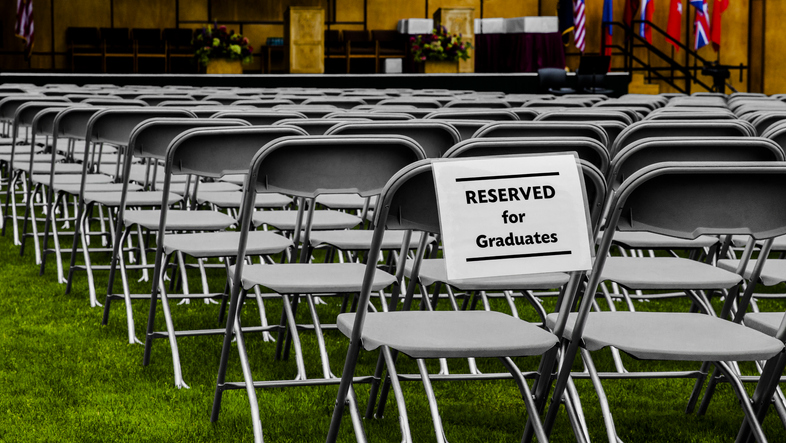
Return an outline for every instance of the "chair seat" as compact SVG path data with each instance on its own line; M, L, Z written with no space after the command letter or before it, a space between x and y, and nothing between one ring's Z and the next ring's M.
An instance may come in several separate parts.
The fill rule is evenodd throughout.
M619 244L627 248L640 249L688 249L710 247L719 242L718 237L702 235L694 239L683 239L649 232L637 231L626 231L624 232L615 232L613 240L615 244Z
M246 175L247 174L230 174L222 176L219 180L225 182L236 184L240 186L243 186L245 181Z
M97 183L86 183L85 192L122 192L123 183L103 183L99 182ZM54 190L66 192L70 194L79 194L81 185L78 183L68 183L60 184L56 180ZM128 183L128 192L135 192L141 190L142 186L132 183Z
M147 166L140 164L132 164L129 176L129 180L144 183L146 178L146 174ZM165 172L163 167L159 167L156 173L156 183L163 183L165 178ZM171 181L173 183L183 183L187 181L187 175L173 175ZM151 167L150 176L152 181L153 172Z
M242 285L246 289L250 289L257 285L263 286L282 294L320 294L360 292L363 281L366 265L357 263L293 263L289 264L259 265L244 266ZM377 291L381 290L395 282L395 277L386 272L376 269L371 291ZM233 266L229 274L233 276Z
M126 206L160 206L163 200L163 192L159 191L144 191L142 192L131 192L127 194ZM120 205L122 193L94 192L86 192L84 196L86 202L95 202L107 206L116 207ZM169 202L174 203L179 201L183 198L177 194L169 193Z
M77 184L81 184L81 174L67 174L65 175L55 175L54 179L55 189L58 185ZM109 183L113 181L112 177L102 174L88 174L86 177L86 183ZM40 183L46 185L50 184L51 175L47 174L37 174L32 176L33 183Z
M356 194L323 194L316 197L316 203L320 204L329 208L336 209L363 209L366 199L366 198ZM369 207L374 208L376 201L376 197L372 197Z
M343 250L369 250L371 245L374 231L370 230L326 230L326 231L314 231L311 236L311 245L315 247L324 244L330 245ZM399 249L403 243L404 237L406 231L397 231L391 230L384 233L381 249L386 250ZM422 233L418 232L412 234L409 245L409 249L413 249L417 248Z
M681 258L661 257L630 258L622 257L608 257L602 272L601 281L614 281L630 289L674 290L695 289L714 289L729 288L741 282L741 277L731 272L700 262Z
M761 279L762 283L767 286L773 286L781 282L786 281L786 260L780 259L767 259L762 270ZM727 270L734 273L739 265L740 260L718 260L718 267ZM746 279L750 279L753 270L757 260L750 260L743 274Z
M11 155L11 147L12 139L10 138L0 137L0 155ZM32 150L30 145L23 145L17 144L14 149L14 154L29 154ZM37 151L41 148L37 148L36 151Z
M235 184L223 182L208 182L206 183L200 183L198 187L197 195L201 194L203 191L208 192L236 192L242 189ZM170 191L181 195L185 194L185 182L181 183L175 183L171 184ZM194 188L194 183L192 182L189 188L189 193L192 193Z
M14 157L14 164L16 169L22 169L23 164L29 164L30 158L30 151L28 151L23 153L15 152ZM34 163L44 163L51 164L52 159L51 154L45 153L35 153L33 157ZM0 160L7 162L11 161L11 156L10 152L0 154ZM63 161L65 157L56 153L56 161ZM20 167L16 167L19 162Z
M197 195L197 201L201 204L210 203L222 208L239 208L241 204L243 192L202 192L200 184L200 190ZM292 198L276 193L256 194L255 204L255 208L282 208L288 205L292 202Z
M744 321L745 325L753 329L774 337L778 330L784 316L784 312L762 312L756 313L753 312L745 314Z
M227 228L236 222L234 218L226 214L215 211L200 211L170 210L167 212L166 225L166 230L183 231L213 231ZM160 214L160 210L131 210L124 213L124 223L128 226L137 224L149 230L157 230L159 226Z
M164 250L166 254L170 254L177 250L194 257L236 257L239 244L240 232L234 231L227 232L217 232L190 234L176 234L164 236ZM279 253L292 245L292 241L276 233L263 231L250 231L247 242L246 255L266 255Z
M325 210L315 210L313 219L312 230L325 230L350 229L361 223L361 219L359 217L339 211ZM254 213L253 222L255 227L265 224L276 227L281 230L294 230L296 226L297 211L260 211Z
M81 175L83 168L81 164L67 163L55 163L55 174L62 174ZM32 174L49 174L52 170L50 162L33 162ZM14 161L14 169L25 171L29 173L31 172L29 161L24 161L20 162Z
M687 361L748 361L769 359L783 349L783 343L760 332L729 321L702 314L686 313L634 312L594 312L589 315L582 338L585 348L593 352L608 346L613 346L639 359ZM572 337L576 314L572 312L569 316L564 334L566 338ZM558 314L550 314L547 318L547 325L552 329Z
M386 313L369 313L366 317L361 338L364 349L372 350L384 345L390 346L414 358L514 357L519 356L539 355L554 347L559 341L556 336L534 325L499 312L491 311L399 311ZM345 313L338 316L338 328L345 336L350 336L354 325L355 313Z
M424 259L421 265L419 277L422 284L429 286L437 282L447 283L461 290L467 291L478 290L516 290L539 289L556 289L567 283L569 279L568 273L549 273L472 279L448 280L446 270L445 259ZM405 274L408 278L412 271L410 259L405 266Z

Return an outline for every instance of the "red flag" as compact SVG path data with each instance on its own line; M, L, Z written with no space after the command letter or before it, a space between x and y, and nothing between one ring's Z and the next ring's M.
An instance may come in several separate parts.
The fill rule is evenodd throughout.
M671 0L667 31L667 35L677 41L681 41L681 30L683 7L682 0ZM667 38L667 42L673 45L677 52L681 48L673 41Z
M712 16L710 25L711 29L710 33L711 35L710 39L712 43L713 48L716 52L719 50L721 43L721 17L723 12L728 8L729 0L714 0Z
M624 9L623 20L626 26L631 27L632 21L640 5L640 0L626 0Z

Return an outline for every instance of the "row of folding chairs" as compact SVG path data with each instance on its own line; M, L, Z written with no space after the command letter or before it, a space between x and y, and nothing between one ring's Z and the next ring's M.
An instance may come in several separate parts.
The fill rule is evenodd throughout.
M421 158L434 158L446 155L449 151L460 152L465 148L472 147L473 141L478 148L483 145L483 141L473 140L465 140L462 146L457 145L458 138L453 134L453 144L444 148L440 149L438 145L424 141L422 138L412 137L412 140L397 138L389 134L395 133L395 128L394 124L378 124L380 123L369 124L376 132L371 134L348 136L344 135L352 132L345 132L342 135L342 131L350 131L353 127L353 123L341 123L341 125L334 127L336 132L323 137L311 136L309 139L302 130L298 135L290 134L290 137L286 137L278 141L274 140L269 143L269 145L278 146L290 146L288 147L269 148L277 153L280 148L282 153L290 149L300 161L294 161L291 166L284 160L280 159L274 155L271 160L272 164L264 175L264 180L260 179L259 181L255 182L248 180L245 193L246 195L244 206L253 207L256 198L255 191L274 190L277 192L291 195L296 197L303 202L311 202L306 205L299 204L301 220L310 220L313 222L316 212L314 209L315 204L314 197L318 194L323 193L328 189L323 182L321 185L313 183L307 183L301 184L299 180L294 180L290 177L301 177L319 176L316 172L312 173L304 173L300 168L307 164L316 170L322 170L326 169L328 165L335 164L338 169L341 173L336 177L330 177L337 180L336 190L356 189L363 196L370 196L379 193L388 177L391 177L397 171L407 164L414 162ZM82 169L86 171L90 162L86 160L94 153L89 149L99 143L127 146L125 163L123 165L124 171L133 166L132 162L127 160L132 153L143 158L154 158L158 160L163 160L166 165L162 174L167 178L164 179L162 197L167 198L173 195L169 193L167 187L172 185L171 180L172 173L188 173L192 174L201 172L214 178L227 175L228 173L237 174L244 172L241 166L248 166L247 160L244 165L235 164L230 166L224 166L218 171L210 169L210 167L215 167L219 159L205 160L204 158L200 161L209 163L208 167L201 163L193 164L189 164L189 157L184 154L178 158L177 151L181 146L184 151L188 149L187 146L194 146L190 149L197 151L201 150L209 152L208 146L212 147L219 143L225 143L236 133L247 131L250 139L250 144L257 143L257 145L250 147L239 142L237 149L245 149L247 159L250 154L248 152L254 153L258 147L258 142L261 136L265 132L255 132L262 129L247 128L243 128L243 123L230 120L226 122L225 126L237 125L237 128L207 129L200 129L199 122L193 119L193 115L189 116L194 121L193 125L189 125L188 119L182 120L182 126L176 129L171 129L177 126L174 121L170 122L160 121L148 121L137 127L129 134L126 134L128 129L115 131L113 128L117 128L123 126L119 121L126 121L125 128L128 128L128 120L123 120L122 116L114 115L117 114L133 114L132 110L124 110L120 112L114 112L102 110L95 112L91 118L93 124L92 129L87 129L85 136L86 141L83 153L84 157L83 165ZM272 270L264 268L264 266L270 268L276 265L253 266L244 266L245 261L239 254L234 266L228 269L234 274L232 296L228 302L229 306L229 314L227 317L232 324L228 323L227 330L224 331L225 343L225 352L229 352L229 345L227 340L231 341L234 332L234 337L238 339L239 345L242 340L242 329L238 323L239 319L237 315L238 310L243 306L241 300L247 296L247 291L261 284L270 289L273 289L286 296L284 306L286 320L285 324L271 327L263 325L262 329L268 328L269 331L287 331L291 337L287 339L295 342L294 345L297 349L297 337L298 333L294 318L294 309L296 305L299 294L305 294L303 297L313 313L316 302L314 294L319 293L318 288L312 286L308 287L309 282L298 282L307 287L304 290L301 285L301 290L306 292L298 292L292 286L286 286L286 284L292 285L291 280L277 283L267 279L274 278L284 277L281 267L270 275ZM606 174L610 164L612 156L609 153L610 145L609 147L608 135L604 133L603 129L594 124L588 124L583 126L590 135L589 139L576 140L572 143L556 140L548 140L536 139L528 140L532 143L527 143L527 140L515 140L507 139L491 140L495 143L487 142L485 149L487 154L492 152L488 146L491 146L497 149L496 153L520 153L529 146L530 150L535 150L534 146L539 144L546 145L553 144L556 150L566 150L579 152L580 157L582 152L587 152L588 162L594 161L595 169L602 172L595 175L601 179L596 179L596 183L603 183L606 179ZM178 226L174 223L169 225L170 221L176 222L167 216L168 212L166 202L161 207L162 209L156 213L139 214L135 214L130 218L125 215L118 212L115 216L117 220L116 234L122 232L128 232L127 224L145 224L145 227L155 230L158 228L159 238L157 249L160 249L156 255L156 265L159 270L154 270L152 278L153 296L151 299L151 321L155 312L154 307L157 295L155 291L161 291L162 301L165 296L162 290L166 285L163 284L161 273L161 269L167 268L167 258L177 254L177 244L167 246L167 239L170 237L178 237L178 235L172 236L163 236L166 231L187 231L198 230L192 225L190 226L186 224ZM359 153L368 151L368 145L377 146L390 146L389 148L379 149L382 153L378 154L384 156L384 152L409 152L410 156L408 160L398 159L399 163L394 166L387 165L388 169L378 170L373 173L365 173L360 163L362 160L364 166L369 160L364 158ZM312 239L316 239L316 234L312 236L307 227L302 234L303 237L292 241L296 249L301 243L300 251L294 251L290 255L290 260L300 262L291 264L295 265L306 265L310 257L310 252L307 246L312 244ZM387 286L391 283L395 283L399 289L404 285L402 278L409 272L409 277L416 281L418 272L413 273L414 265L407 271L405 266L401 267L401 272L397 271L395 276L389 273L388 276L380 275L380 282L370 283L374 293L379 292L379 288ZM254 386L261 386L265 383L253 382L249 382L248 378L245 383L227 383L221 382L221 374L219 378L220 383L217 389L217 403L220 403L220 393L227 389L249 389L249 383ZM582 127L582 125L551 125L545 122L536 124L521 124L521 126L530 128L532 132L540 132L540 135L546 135L541 128L550 128L557 131L566 131L568 127ZM241 225L240 236L242 237L253 220L256 216L252 216L252 211L245 208L239 209L242 216L240 224ZM358 179L352 174L348 174L347 171L358 171L358 174L372 176L376 174L375 181L369 181L374 183L374 187L369 188L367 184L351 184L352 179ZM341 157L336 157L341 160L332 159L332 161L327 157L320 157L320 155L328 155L323 152L333 149L340 151L346 148L339 148L334 145L338 144L345 146L350 146L345 149L351 154ZM85 214L89 212L87 208L88 205L101 203L99 195L95 200L89 200L80 189L80 200L84 202L80 204L78 210ZM773 148L774 143L761 140L754 140L753 144L759 147L762 151L770 152L770 155L776 156L777 149ZM113 266L117 260L121 268L123 267L122 262L123 253L118 253L125 240L112 242L115 250L113 254ZM336 380L330 373L330 364L324 358L323 363L323 380ZM433 244L433 237L425 236L421 236L419 241L414 242L419 245L423 244L423 248L427 248L429 244ZM304 373L298 372L298 378L301 384L307 384L314 383L314 381L306 378ZM382 358L388 362L387 368L389 372L393 366L391 362L395 360L395 356L386 354ZM156 131L165 131L169 129L169 141L164 138L166 142L161 142L162 138L160 134L155 137ZM339 272L331 270L327 270L325 275L319 275L325 278L336 276ZM347 291L347 288L338 287L334 287L327 293L338 293L343 291ZM209 254L209 251L192 250L189 252L196 255L203 254ZM575 407L571 407L573 416L580 422L579 414ZM176 342L175 336L170 329L168 332L171 343ZM597 192L595 196L600 195L600 201L605 201L605 190L602 192ZM394 376L388 375L389 383L394 385L397 383ZM345 332L351 328L347 326L353 322L351 320L343 323ZM265 130L281 131L294 128L276 128L272 129L269 127ZM606 205L595 202L592 207L601 209ZM741 128L748 129L745 125L737 125L738 132L733 135L743 135L739 133ZM171 116L185 117L185 114L178 114L173 108ZM180 247L185 244L186 246L195 244L193 241L184 240ZM352 266L356 275L363 266ZM561 283L555 286L560 287L569 281L562 277ZM285 340L278 339L278 346L286 346ZM167 314L168 308L165 301L163 302L165 317ZM490 322L502 321L495 317L489 317ZM411 303L411 298L415 294L407 289L407 293L410 297L410 305ZM297 235L301 235L301 231L298 227L293 230ZM316 329L319 324L318 319L315 318L313 324ZM147 338L152 338L154 333L148 329L148 334ZM499 285L511 284L511 282L497 283L497 288L502 287ZM427 382L428 378L421 372L421 379ZM400 390L397 392L395 386L393 388L398 399L400 396ZM360 292L360 288L354 287L350 292ZM148 360L149 356L148 346L144 357ZM405 243L414 246L410 237ZM429 307L430 303L421 303L425 309ZM214 418L217 418L218 406L214 410ZM241 269L239 272L237 268L244 268L248 270L248 275ZM126 296L127 310L130 303L130 299ZM283 184L276 184L276 180L284 180ZM539 436L544 437L542 429L538 431ZM250 183L255 183L255 189L250 188ZM376 261L369 258L368 263L376 263ZM255 419L254 424L256 429L259 421ZM361 123L354 123L355 127L364 125ZM85 222L80 222L76 226L84 226ZM225 246L226 240L217 242ZM400 258L406 258L406 254L399 254ZM408 158L403 153L397 157ZM391 295L391 298L399 297L395 293ZM78 236L84 238L80 235L74 235L75 243ZM252 403L252 412L254 409L255 399ZM140 109L139 116L145 115ZM625 177L629 176L624 173L619 177ZM533 422L534 427L537 431L538 426ZM387 306L387 303L382 303L381 307ZM167 327L169 328L170 320L167 320ZM226 250L222 250L221 253L226 255ZM747 131L744 135L753 135ZM561 133L560 136L567 137L566 134ZM81 188L87 185L79 183ZM102 203L111 203L107 199ZM121 204L119 208L123 208L126 204ZM410 248L401 248L403 252ZM516 377L516 371L513 371L513 377ZM526 390L526 384L520 388ZM131 171L122 176L127 177ZM333 239L329 241L337 242L339 240ZM294 299L290 301L287 297L293 297ZM731 134L720 134L727 137ZM260 161L260 156L257 155L256 159ZM117 117L117 120L113 121L112 117ZM403 243L399 240L398 247ZM647 140L642 136L642 142ZM226 218L221 222L226 224ZM150 328L152 322L150 322L147 327ZM705 142L705 146L712 144ZM120 234L120 239L124 235L128 234ZM390 306L397 306L391 302ZM364 308L358 312L365 312ZM247 329L250 333L254 329ZM231 156L232 158L241 157L239 156ZM309 158L309 161L305 161L304 158ZM455 357L454 355L442 358ZM263 222L260 224L273 224ZM268 255L260 253L255 255ZM344 130L339 128L344 125ZM396 250L396 245L391 248ZM641 124L642 128L647 124ZM662 127L659 133L663 133ZM728 145L734 145L731 141ZM156 183L155 178L151 182ZM295 188L291 188L291 186L299 186ZM105 307L110 306L106 302ZM338 328L342 328L340 322ZM296 348L296 356L299 355ZM51 213L54 211L50 210L47 212ZM246 373L245 369L249 369L244 367L244 373ZM620 154L623 148L620 147ZM199 158L198 155L192 158ZM348 138L338 138L340 137L350 137ZM157 146L155 141L159 141ZM243 241L238 242L243 245ZM72 259L76 254L72 254ZM555 346L551 344L551 349ZM435 417L435 427L437 422ZM259 429L261 436L261 426ZM605 154L605 164L604 161L604 152ZM497 289L495 288L485 288L488 289ZM211 122L205 125L211 125ZM184 132L185 128L189 130ZM215 217L213 214L209 217ZM281 280L287 280L285 277ZM407 296L405 296L405 305ZM509 363L505 361L506 366ZM628 144L623 147L627 148ZM397 243L390 242L394 245ZM572 285L576 286L577 282ZM242 354L240 359L243 360ZM595 138L591 138L594 134ZM340 144L337 140L341 140ZM306 143L305 147L302 143ZM273 184L271 189L271 181ZM379 222L375 225L379 226ZM320 241L317 237L316 241ZM231 253L226 256L233 255ZM275 286L278 284L283 286ZM129 331L133 330L129 327ZM358 414L354 414L356 418ZM384 162L379 162L384 165ZM415 352L410 350L410 353ZM300 270L298 274L301 275ZM262 332L260 328L258 331ZM250 377L250 370L248 373ZM384 391L384 384L382 388Z

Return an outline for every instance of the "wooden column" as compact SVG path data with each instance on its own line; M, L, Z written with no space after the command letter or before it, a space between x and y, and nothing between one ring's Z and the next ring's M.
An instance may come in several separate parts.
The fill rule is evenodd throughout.
M284 37L287 48L285 52L285 64L288 68L289 73L298 74L319 74L324 73L324 26L325 20L324 9L317 7L298 7L292 6L286 9L285 18L285 33Z
M469 41L474 46L475 42L474 35L474 8L440 8L434 13L433 17L435 26L441 25L446 27L449 33L462 34L463 41ZM470 59L459 62L459 72L474 72L474 65L473 52L475 51L470 50Z

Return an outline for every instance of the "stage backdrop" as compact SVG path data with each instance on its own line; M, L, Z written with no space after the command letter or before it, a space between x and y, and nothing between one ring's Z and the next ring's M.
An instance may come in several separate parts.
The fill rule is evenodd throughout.
M230 0L34 0L35 42L32 60L26 61L23 54L23 41L14 36L15 1L0 1L0 70L67 70L68 66L65 32L71 26L164 28L168 27L195 28L216 20L243 33L258 47L269 37L283 37L283 14L288 6L320 6L326 9L326 25L334 29L394 29L398 18L430 18L439 7L474 7L476 17L481 18L556 15L556 0ZM733 0L723 15L723 45L718 55L708 46L700 50L701 57L732 65L750 65L741 82L738 75L732 74L731 83L739 90L761 91L769 94L786 92L785 58L781 56L786 44L780 37L780 27L776 23L786 12L786 1ZM600 47L603 0L587 0L587 53L598 52ZM694 12L686 0L682 0L684 13L682 42L687 44L693 40L692 27ZM666 29L669 13L668 0L657 0L653 20L661 28ZM567 49L567 65L575 70L578 64L578 53L571 43ZM614 20L621 21L625 0L614 0ZM668 54L672 53L671 46L661 37L656 36L653 44ZM684 51L673 55L680 64L687 63ZM251 71L260 69L260 59L257 55L253 65L245 67ZM620 31L614 35L614 44L623 44ZM615 67L622 67L622 57L616 56L613 62ZM663 84L661 91L666 92L671 89ZM646 58L644 50L638 56Z

